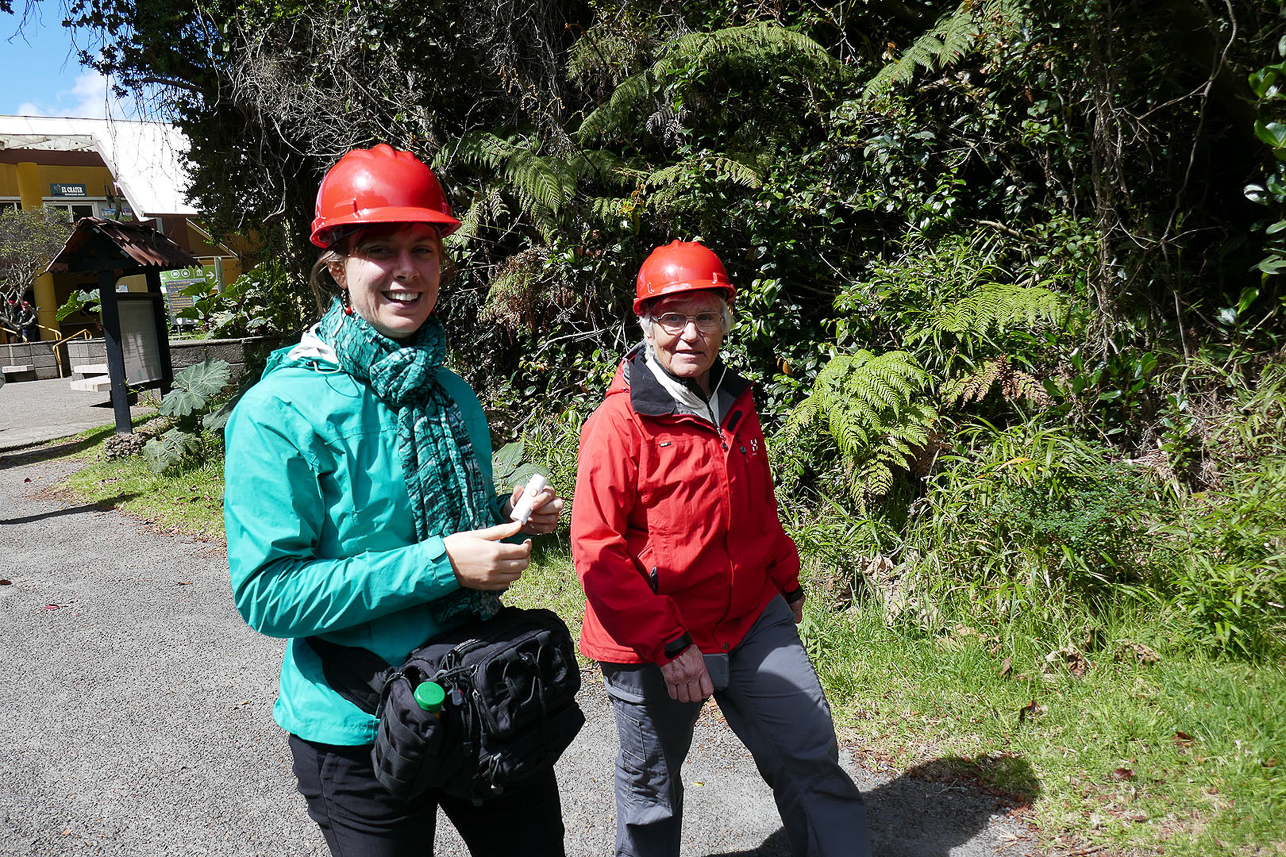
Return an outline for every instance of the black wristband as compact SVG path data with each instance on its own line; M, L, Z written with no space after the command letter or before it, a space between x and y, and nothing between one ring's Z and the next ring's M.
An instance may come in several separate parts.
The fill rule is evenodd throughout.
M685 631L680 636L665 644L663 650L665 657L672 660L682 654L686 649L692 645L692 639L689 633Z
M805 594L802 587L797 587L792 591L782 593L785 600L789 605L795 603L804 598Z

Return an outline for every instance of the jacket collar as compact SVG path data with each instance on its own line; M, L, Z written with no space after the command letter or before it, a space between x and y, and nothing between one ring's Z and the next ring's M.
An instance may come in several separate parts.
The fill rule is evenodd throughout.
M662 416L673 415L680 412L677 404L645 364L645 347L641 344L632 349L622 363L622 378L629 391L631 406L635 413L648 416ZM714 395L727 397L727 406L719 410L726 416L731 406L751 385L749 381L725 365L717 356L710 370L711 378L723 378Z

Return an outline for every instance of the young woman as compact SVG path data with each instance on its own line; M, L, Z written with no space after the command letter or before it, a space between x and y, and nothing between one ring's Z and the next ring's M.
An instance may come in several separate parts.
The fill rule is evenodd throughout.
M406 802L394 799L375 778L370 752L378 721L331 689L309 637L371 650L393 665L435 636L472 619L487 618L499 609L498 594L519 577L529 562L530 540L514 540L555 529L563 501L546 488L527 524L503 523L522 489L502 498L492 491L491 446L486 421L472 389L445 367L445 332L435 313L443 264L441 239L459 226L432 171L410 153L383 145L349 152L327 173L319 190L311 240L324 249L313 271L313 287L324 315L296 346L273 353L261 380L242 398L227 426L225 516L232 587L237 609L255 631L288 639L273 718L288 732L298 786L334 855L432 855L437 807L452 820L474 855L563 855L563 831L558 790L553 771L532 786L479 805L432 791Z

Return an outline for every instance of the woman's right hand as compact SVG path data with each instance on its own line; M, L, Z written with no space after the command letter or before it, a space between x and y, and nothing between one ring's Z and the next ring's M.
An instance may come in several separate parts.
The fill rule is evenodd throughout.
M714 688L700 650L695 645L691 645L676 658L660 667L670 697L684 703L702 701L713 695Z
M504 590L519 578L530 562L531 540L516 545L500 541L517 534L522 525L515 521L482 529L457 533L444 537L443 544L458 582L464 588L480 590Z

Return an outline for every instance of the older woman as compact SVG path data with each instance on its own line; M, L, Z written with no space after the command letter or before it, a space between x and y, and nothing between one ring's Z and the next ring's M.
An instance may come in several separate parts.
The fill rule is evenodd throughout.
M573 555L587 598L580 649L600 664L616 714L620 744L616 773L617 855L679 855L683 789L680 773L703 701L713 695L733 730L752 753L777 802L792 850L798 855L868 855L864 807L860 793L838 763L838 748L828 706L797 632L805 596L798 582L799 557L778 518L763 436L747 382L719 361L719 348L731 325L728 303L736 293L718 256L700 244L676 241L653 251L639 271L634 307L646 340L622 362L604 400L583 428L572 522Z
M331 688L309 637L371 650L390 664L401 664L412 650L445 631L499 610L498 594L519 577L529 562L530 542L505 539L554 530L563 501L543 491L528 524L502 523L520 492L499 498L491 488L491 446L486 421L471 388L444 367L445 335L435 311L442 270L442 238L459 226L432 171L410 153L381 145L349 152L328 172L319 190L311 240L325 250L313 270L313 285L323 317L296 346L273 353L262 379L243 397L227 426L225 513L231 579L236 606L251 628L288 639L273 718L288 732L299 788L334 855L432 855L437 807L441 806L476 855L564 854L559 792L552 771L529 788L480 805L431 791L409 801L395 800L375 778L370 752L378 721Z

